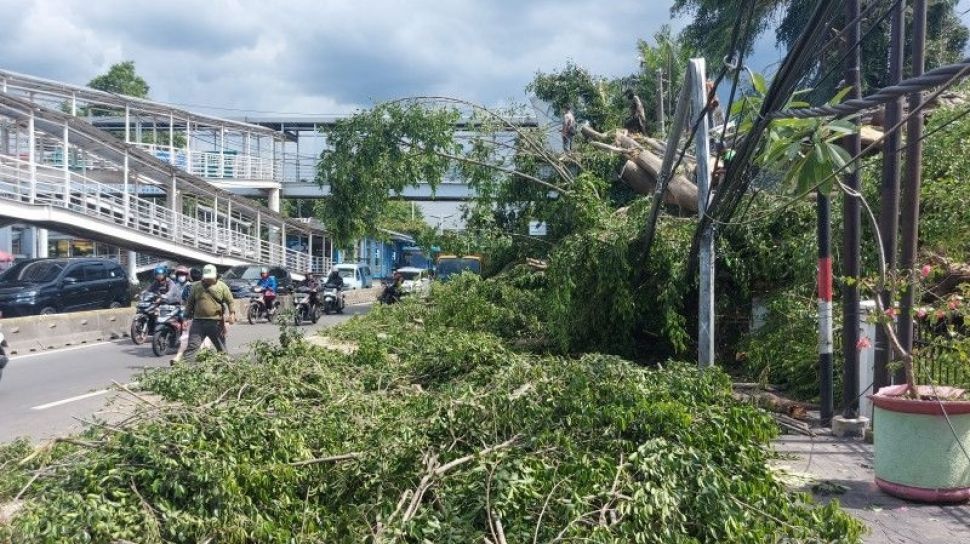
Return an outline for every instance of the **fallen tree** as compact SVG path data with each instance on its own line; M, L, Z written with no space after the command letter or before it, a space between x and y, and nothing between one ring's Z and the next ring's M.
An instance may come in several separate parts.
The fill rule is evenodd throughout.
M662 158L656 154L664 149L663 144L647 138L643 144L620 129L609 133L601 133L588 126L582 127L581 132L594 147L628 158L618 175L634 192L644 195L653 195L661 170ZM697 212L697 186L681 173L674 173L664 194L664 202L690 212Z

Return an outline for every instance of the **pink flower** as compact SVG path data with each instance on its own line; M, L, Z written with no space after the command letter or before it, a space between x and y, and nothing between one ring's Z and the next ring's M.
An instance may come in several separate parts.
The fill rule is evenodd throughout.
M938 321L942 320L946 317L946 313L942 310L938 310L935 315Z
M919 308L916 312L917 317L920 319L925 319L926 317L928 312L927 312L926 308Z
M857 349L860 350L871 348L872 344L870 340L867 336L862 336L858 341L856 345Z
M932 268L928 263L921 268L920 273L923 279L927 278L932 272Z
M890 318L894 318L897 314L897 310L895 308L891 307L885 310L885 315Z
M948 308L951 310L956 310L960 307L961 303L960 299L958 298L953 298L949 300L948 304Z

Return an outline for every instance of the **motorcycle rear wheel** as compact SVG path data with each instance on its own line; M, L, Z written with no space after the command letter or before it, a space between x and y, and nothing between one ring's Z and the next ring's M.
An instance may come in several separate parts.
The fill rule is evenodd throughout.
M140 345L148 340L147 319L139 318L134 318L130 328L130 338L135 345Z
M258 319L260 313L258 304L254 303L249 306L247 313L248 322L252 325L254 325Z

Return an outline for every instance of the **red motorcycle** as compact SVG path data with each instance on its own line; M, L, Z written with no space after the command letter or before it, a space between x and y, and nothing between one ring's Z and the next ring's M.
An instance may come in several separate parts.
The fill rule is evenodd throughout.
M159 306L154 333L152 337L152 352L157 356L177 353L180 345L182 334L187 331L190 323L184 317L184 311L181 305L175 304L165 304Z

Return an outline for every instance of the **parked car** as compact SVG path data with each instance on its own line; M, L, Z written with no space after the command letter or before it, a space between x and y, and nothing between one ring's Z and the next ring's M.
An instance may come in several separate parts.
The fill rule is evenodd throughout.
M276 267L254 264L233 266L222 276L222 280L229 286L234 298L249 298L254 287L260 279L261 268L267 268L270 275L276 277L280 294L291 292L293 285L293 277L287 270L281 267Z
M373 278L369 266L360 264L348 263L343 263L334 265L334 269L338 271L344 282L344 288L348 290L355 289L370 288L373 284Z
M413 267L403 267L395 271L403 276L402 288L405 293L426 293L430 286L430 277L429 272L425 269Z
M18 262L0 275L0 317L11 317L79 311L130 306L131 298L127 274L119 264L111 260L91 258L55 258L51 259L31 259Z

